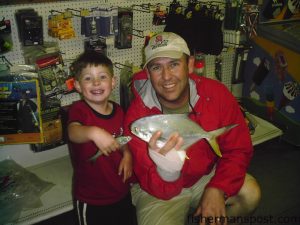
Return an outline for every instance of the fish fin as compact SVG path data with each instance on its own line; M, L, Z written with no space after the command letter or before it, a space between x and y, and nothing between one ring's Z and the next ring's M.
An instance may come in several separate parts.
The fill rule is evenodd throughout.
M99 157L103 154L99 149L93 156L88 159L88 161L95 162L97 159Z
M234 125L229 125L212 131L208 132L211 136L211 138L207 138L207 140L212 148L216 154L217 156L222 157L222 156L219 145L217 142L216 137L217 137L231 129L237 126L237 124L232 124Z
M217 156L222 157L222 156L219 146L215 137L214 137L210 139L207 139L207 140L215 153Z
M234 125L230 125L214 130L207 132L209 133L213 136L216 137L224 133L237 126L239 125L237 124L232 124Z

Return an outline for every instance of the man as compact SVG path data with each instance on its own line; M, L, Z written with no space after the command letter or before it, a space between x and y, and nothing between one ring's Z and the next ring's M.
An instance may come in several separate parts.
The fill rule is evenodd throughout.
M189 118L197 123L206 131L211 131L232 124L239 124L227 132L219 136L217 140L221 150L222 157L217 156L206 141L202 139L187 149L185 159L174 154L184 141L178 134L174 133L161 149L155 145L162 132L156 132L150 140L149 144L134 136L129 146L133 154L134 168L139 184L135 184L132 189L133 201L136 206L139 225L183 225L188 219L189 208L195 209L193 216L198 216L199 224L226 224L233 221L234 216L244 216L250 214L258 205L260 198L260 189L254 178L246 173L253 151L249 131L239 107L235 99L223 84L214 80L192 74L194 62L186 43L181 37L173 33L163 32L151 38L145 49L145 62L144 70L134 76L132 89L135 97L132 101L125 120L126 133L130 134L129 127L132 122L142 117L157 114L188 113ZM166 170L168 166L173 169Z

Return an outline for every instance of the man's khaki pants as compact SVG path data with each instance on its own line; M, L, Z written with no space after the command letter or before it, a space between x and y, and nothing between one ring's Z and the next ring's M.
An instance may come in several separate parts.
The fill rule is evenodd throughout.
M131 190L133 203L136 207L138 225L184 225L187 221L192 219L192 217L188 217L189 210L192 208L196 209L197 208L204 189L207 184L213 175L214 175L214 169L211 173L206 176L202 177L199 181L189 188L184 188L180 194L176 196L169 200L162 200L150 195L146 192L142 190L138 184L133 185Z

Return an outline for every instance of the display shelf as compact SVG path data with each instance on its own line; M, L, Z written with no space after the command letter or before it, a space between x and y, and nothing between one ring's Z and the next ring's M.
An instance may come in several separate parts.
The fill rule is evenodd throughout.
M72 168L71 161L69 156L64 156L59 158L33 166L26 168L30 171L34 173L42 179L46 181L51 182L56 185L47 192L41 196L41 200L43 204L42 207L30 210L23 211L20 216L18 220L13 223L8 225L28 225L36 223L58 215L64 213L73 209L72 192ZM254 146L264 142L281 135L282 131L270 123L256 116L252 115L257 123L256 127L255 132L251 137Z

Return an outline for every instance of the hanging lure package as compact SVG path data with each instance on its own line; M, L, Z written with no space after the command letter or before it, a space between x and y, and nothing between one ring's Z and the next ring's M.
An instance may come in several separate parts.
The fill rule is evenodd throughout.
M50 150L59 146L66 144L66 135L65 126L63 126L63 114L62 116L63 111L60 106L60 102L58 99L52 98L48 98L43 102L42 107L41 114L43 134L43 143L39 143L31 144L30 146L32 151L35 152L39 152L47 150Z
M118 9L117 7L105 6L101 6L101 8L94 9L81 17L81 34L86 36L84 37L92 37L94 38L98 37L107 38L107 37L117 35L118 31Z
M110 35L112 35L116 36L118 33L118 28L119 30L118 23L118 8L116 7L112 7L111 10L111 15L110 20L111 18L110 29Z
M12 144L35 143L41 143L43 140L42 130L40 114L41 108L40 87L37 79L37 75L36 71L18 71L12 72L11 71L5 76L1 77L0 84L0 102L1 106L0 113L0 144Z
M84 45L85 50L94 50L105 55L107 55L107 46L104 39L100 37L92 37L90 38L85 40Z
M99 9L100 16L99 19L96 20L96 26L98 29L96 30L100 30L100 36L104 37L108 37L110 35L111 19L111 10L106 8L102 8L104 9Z
M86 17L81 17L81 34L84 35L86 36L84 37L89 37L96 34L97 30L96 32L96 18L92 16L84 16Z
M0 20L0 54L5 53L11 50L12 49L12 45L11 28L11 24L10 20L5 20L4 16L1 22Z
M72 20L72 13L70 16L70 13L66 11L66 12L55 15L50 15L48 19L48 34L53 37L58 38L61 40L66 39L74 38L75 37L75 33Z
M174 1L169 5L170 9L169 13L166 18L166 25L164 29L164 31L169 32L173 32L177 34L181 35L181 33L184 28L184 20L185 18L182 12L183 8L180 4L181 3Z
M20 41L22 42L23 46L39 45L43 44L43 24L42 17L38 15L38 14L34 9L28 8L30 9L21 9L17 11L15 15L16 17L17 22L17 26L19 34Z
M118 10L118 32L115 38L115 47L119 49L133 48L132 47L132 43L133 23L133 13L131 8L123 9L123 8Z
M153 13L153 17L152 24L156 26L162 25L166 25L166 19L168 14L167 9L167 7L160 4L158 4L154 12Z

